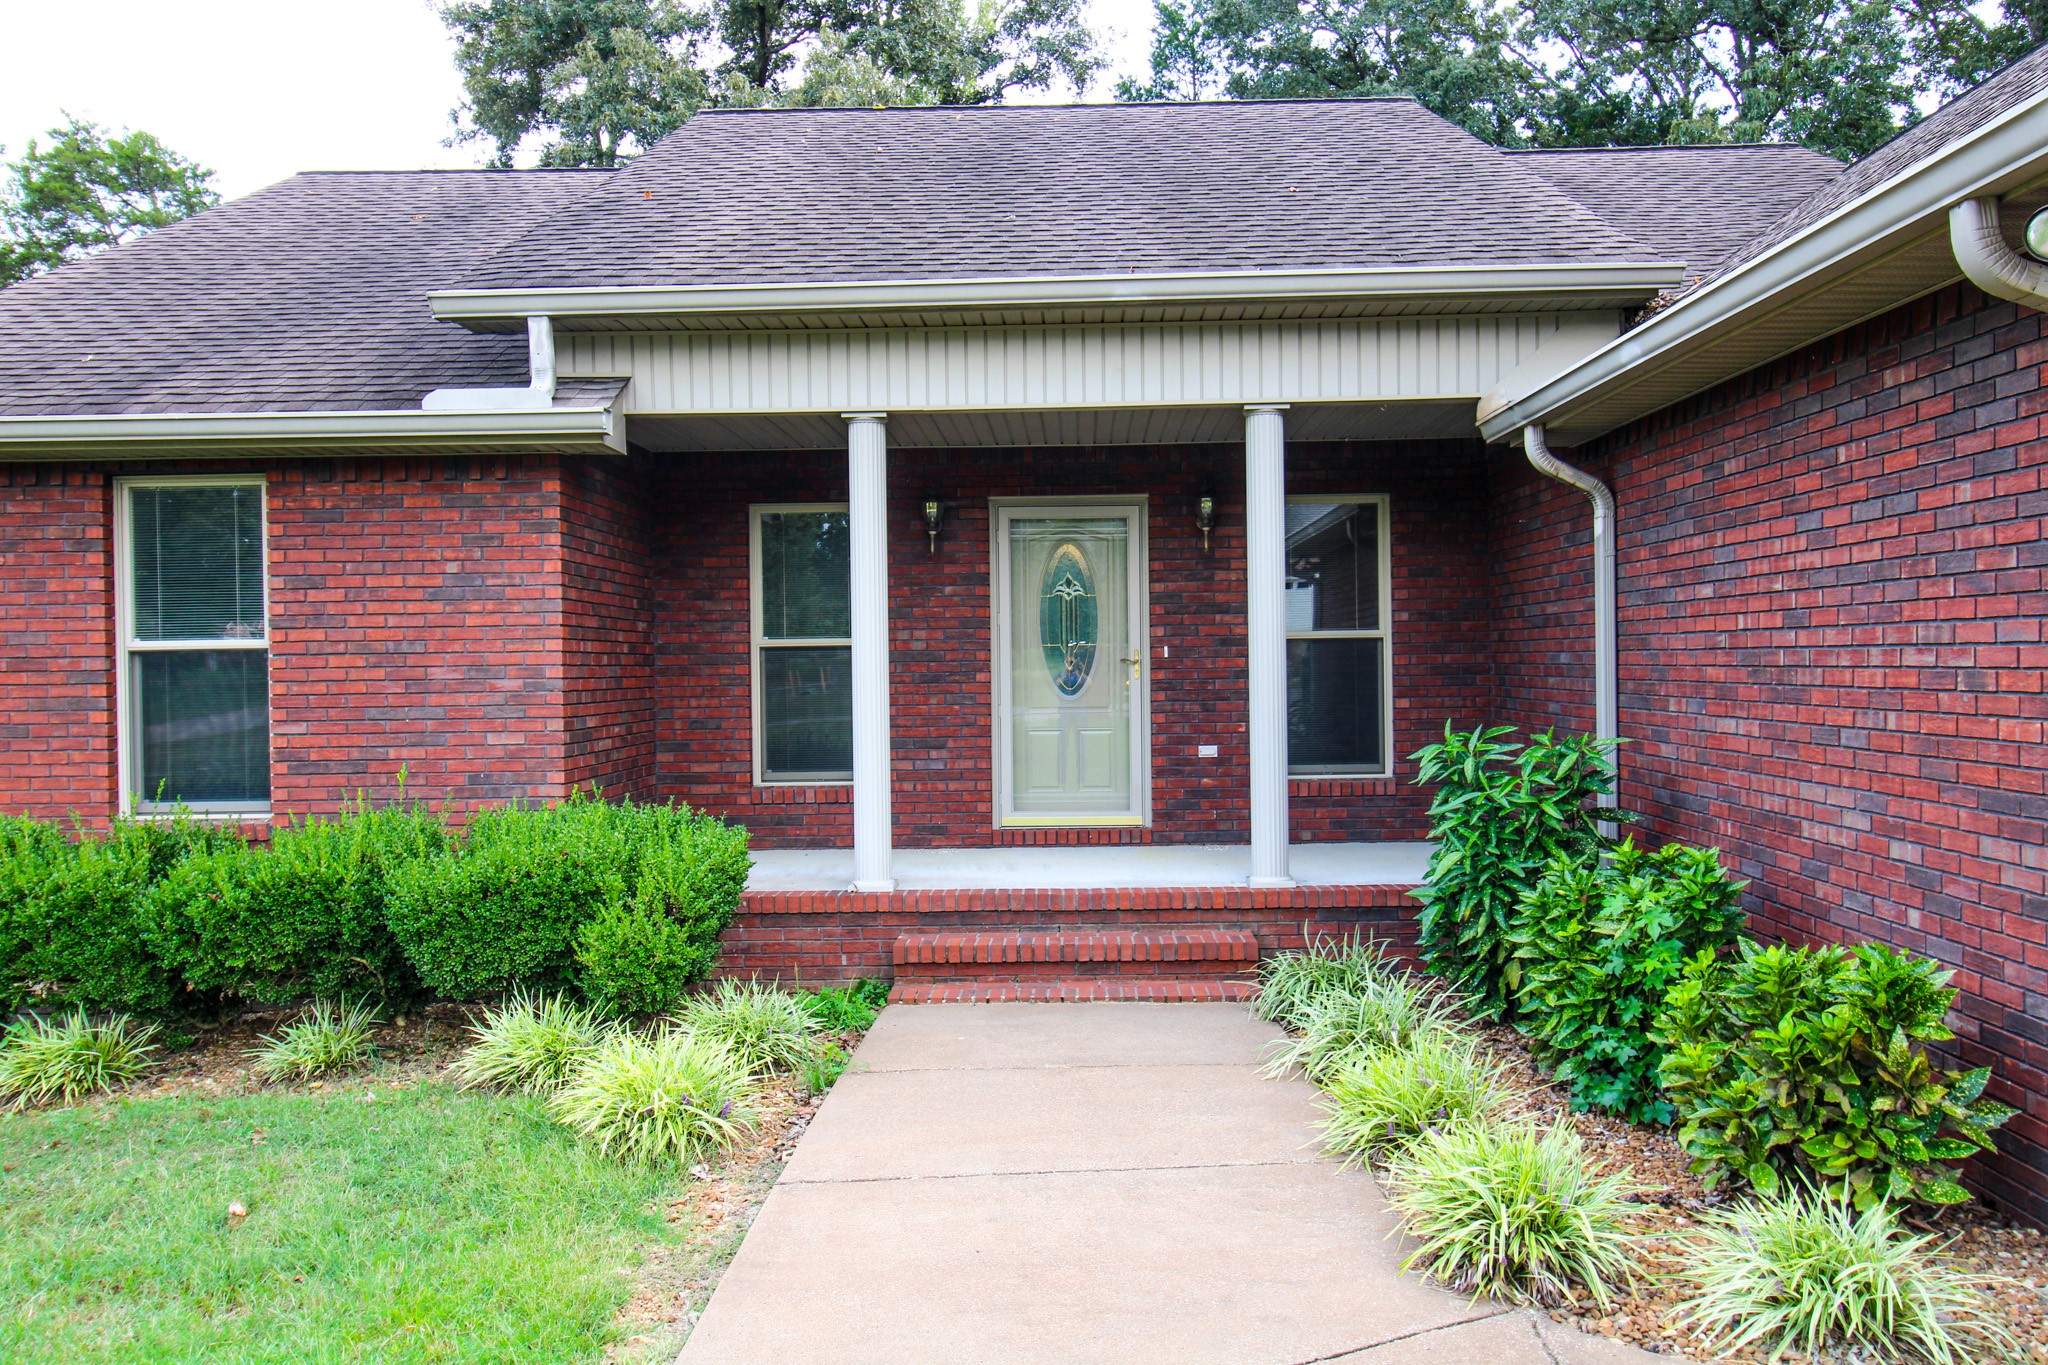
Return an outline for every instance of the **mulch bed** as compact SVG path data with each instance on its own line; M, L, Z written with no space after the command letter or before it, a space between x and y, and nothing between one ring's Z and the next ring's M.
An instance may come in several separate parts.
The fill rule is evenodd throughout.
M1687 1330L1678 1313L1686 1295L1687 1239L1702 1213L1734 1202L1727 1192L1706 1193L1670 1130L1571 1110L1566 1089L1549 1083L1533 1063L1524 1040L1513 1029L1495 1025L1479 1031L1489 1048L1507 1065L1510 1085L1523 1093L1518 1115L1546 1125L1564 1119L1580 1133L1590 1160L1603 1173L1628 1174L1643 1193L1632 1229L1641 1240L1645 1278L1633 1291L1602 1309L1586 1301L1551 1310L1553 1319L1599 1335L1628 1341L1650 1352L1714 1361L1763 1362L1775 1359L1790 1365L1839 1365L1851 1357L1810 1357L1798 1352L1734 1352L1711 1344ZM1914 1228L1950 1239L1946 1255L1985 1279L1985 1288L2003 1310L2016 1337L2025 1344L2027 1362L2048 1362L2048 1237L1978 1203L1909 1217Z

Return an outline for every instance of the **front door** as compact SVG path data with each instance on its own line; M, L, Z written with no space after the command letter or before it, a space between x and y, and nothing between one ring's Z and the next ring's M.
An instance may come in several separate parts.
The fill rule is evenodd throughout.
M1149 669L1144 649L1144 509L1142 503L1031 503L996 504L994 522L994 617L998 819L1005 826L1139 825L1144 822L1147 785L1146 700Z

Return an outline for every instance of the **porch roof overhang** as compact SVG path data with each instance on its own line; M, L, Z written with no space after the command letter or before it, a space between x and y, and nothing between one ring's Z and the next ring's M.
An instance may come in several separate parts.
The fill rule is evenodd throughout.
M627 449L623 414L614 400L599 404L503 411L357 411L93 414L0 418L0 461L121 457L402 455L407 454L622 453Z
M1415 267L1343 270L1164 273L1072 276L997 276L961 279L603 288L437 290L427 296L435 316L479 332L517 332L529 316L548 315L564 331L835 329L1221 321L1442 313L1611 309L1641 304L1684 277L1680 263L1652 260L1626 263Z
M2048 90L2043 90L1966 135L1909 165L1738 267L1698 288L1594 352L1547 373L1520 372L1479 402L1479 428L1487 440L1504 441L1529 424L1543 423L1555 444L1575 444L1590 440L1962 278L1949 241L1948 209L1961 200L1986 195L2004 196L2009 218L2019 218L2048 200Z

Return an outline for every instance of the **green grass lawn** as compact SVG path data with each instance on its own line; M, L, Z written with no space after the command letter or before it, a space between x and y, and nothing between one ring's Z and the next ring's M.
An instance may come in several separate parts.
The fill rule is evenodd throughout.
M428 1085L387 1091L372 1077L330 1090L119 1100L56 1112L0 1115L0 1360L27 1362L572 1362L593 1360L609 1337L613 1315L630 1294L639 1249L671 1236L657 1210L681 1176L622 1166L593 1155L544 1118L536 1102ZM247 1207L246 1218L229 1218L232 1201Z

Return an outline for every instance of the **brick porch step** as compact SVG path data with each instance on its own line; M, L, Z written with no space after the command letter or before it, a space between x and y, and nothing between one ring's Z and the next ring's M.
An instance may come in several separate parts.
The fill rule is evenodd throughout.
M1066 978L1123 977L1138 978L1240 976L1255 967L1260 948L1254 933L1236 930L1190 928L1150 930L953 931L903 934L896 939L892 954L896 980L914 982L1006 980L1033 981Z
M1253 993L1251 983L1241 980L1097 977L1025 981L933 982L901 982L892 987L888 1000L893 1004L1028 1002L1045 1003L1101 1001L1186 1002L1244 1001Z

